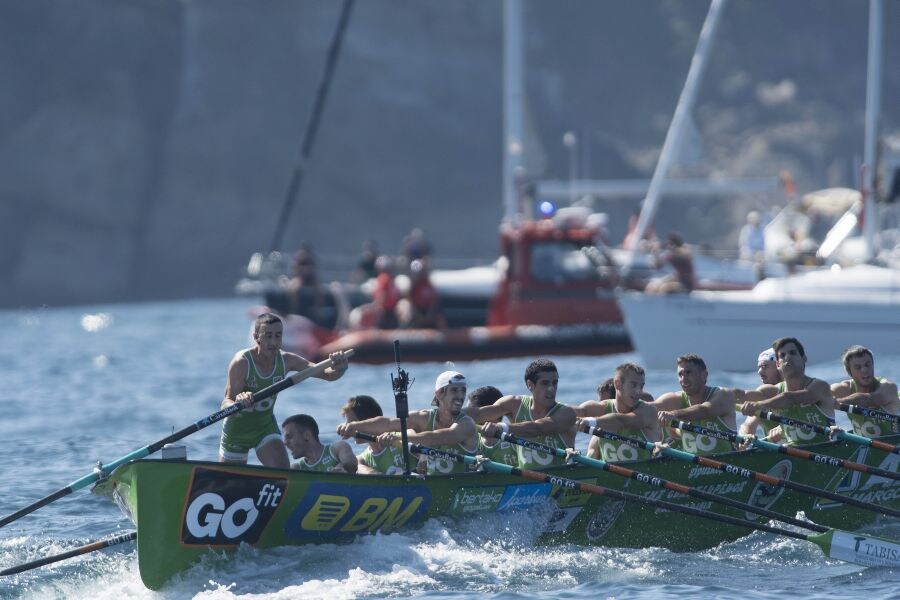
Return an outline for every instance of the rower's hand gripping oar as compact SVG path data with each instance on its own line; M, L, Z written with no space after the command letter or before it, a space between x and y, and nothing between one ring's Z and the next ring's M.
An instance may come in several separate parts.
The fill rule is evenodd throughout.
M758 414L761 418L781 424L816 432L829 437L829 439L838 439L849 442L878 449L886 452L900 454L900 446L890 444L859 435L847 432L840 428L836 427L827 427L820 425L779 415L767 410L760 410Z
M116 545L137 539L137 531L130 531L102 540L96 541L56 555L46 557L32 561L0 571L0 576L4 576L16 574L70 558L82 555Z
M20 510L0 519L0 528L54 501L89 485L107 476L117 467L130 461L142 458L154 453L166 445L188 436L243 409L243 405L238 402L228 407L210 415L164 438L131 452L112 462L98 467L90 473L74 481L68 485ZM329 358L291 375L280 381L257 392L252 395L251 404L272 396L306 379L319 375L332 365L332 360ZM353 348L342 352L343 357L349 358L354 352Z
M765 524L755 523L727 515L708 512L691 506L681 505L661 500L535 471L518 468L477 457L439 450L412 443L409 448L412 452L460 463L464 463L495 472L522 477L531 480L630 502L638 503L750 529L812 542L819 547L825 556L865 566L885 566L895 568L900 567L900 544L890 540L832 529L824 533L806 534Z
M896 427L900 427L900 415L893 414L874 409L856 405L837 402L834 406L834 410L839 410L846 413L858 415L872 419L891 423Z

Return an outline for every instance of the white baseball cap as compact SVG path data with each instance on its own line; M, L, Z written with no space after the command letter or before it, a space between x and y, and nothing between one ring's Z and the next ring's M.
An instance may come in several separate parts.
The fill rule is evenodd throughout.
M769 348L764 350L759 354L757 363L760 364L767 362L776 360L776 355L773 349Z
M438 376L435 383L435 392L440 390L449 385L466 385L466 379L462 374L456 371L445 371Z

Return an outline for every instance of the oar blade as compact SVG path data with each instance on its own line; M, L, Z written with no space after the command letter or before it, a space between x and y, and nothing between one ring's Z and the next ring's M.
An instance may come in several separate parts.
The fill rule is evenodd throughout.
M858 533L854 533L838 530L832 530L824 533L809 535L807 539L820 547L825 555L832 558L864 566L887 567L896 568L900 567L900 543L882 538Z

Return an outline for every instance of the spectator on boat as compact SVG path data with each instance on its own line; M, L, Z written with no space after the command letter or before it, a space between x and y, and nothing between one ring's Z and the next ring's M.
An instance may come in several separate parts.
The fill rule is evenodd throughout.
M357 461L348 443L342 440L327 444L322 444L319 439L319 427L314 418L305 414L297 414L289 417L283 421L282 426L285 444L294 459L299 460L290 467L295 469L320 472L338 472L355 473L357 469Z
M410 264L410 288L406 297L398 303L397 310L401 326L405 328L421 329L426 328L437 328L442 329L446 327L446 322L441 312L438 293L431 281L426 263L417 259Z
M368 239L363 242L361 253L351 278L354 283L361 283L373 278L377 277L378 273L376 262L379 256L378 243L371 239Z
M670 422L674 419L690 422L705 428L727 432L733 434L737 432L734 391L724 388L707 385L708 373L706 362L697 354L683 354L676 359L677 375L681 391L665 393L654 401L660 424L664 427L671 427ZM729 441L702 435L687 431L673 430L680 439L680 445L683 450L696 454L710 454L730 451L734 449L733 444Z
M777 368L775 352L770 348L766 348L759 354L757 362L757 372L763 385L776 385L783 381L781 374ZM762 426L762 420L757 416L748 417L741 423L738 433L742 436L757 436L758 431ZM781 427L775 427L770 430L767 435L763 432L767 440L775 442L780 441L781 437Z
M477 450L477 433L474 420L462 409L466 396L466 379L460 372L446 371L437 376L432 403L435 407L410 412L406 425L411 429L408 438L411 442L450 452L474 455ZM394 445L400 438L400 419L381 416L338 425L337 432L344 438L351 437L357 431L378 436L378 442L383 445ZM427 474L447 474L467 471L467 465L431 457L427 457Z
M897 384L884 377L876 377L875 372L875 360L871 351L864 346L853 345L842 354L842 362L850 379L841 381L832 385L831 390L836 402L842 405L854 405L874 409L896 415L900 414L900 401ZM857 414L847 413L855 434L873 438L897 432L897 427L888 422Z
M391 446L386 446L374 441L368 443L367 448L361 453L356 456L358 464L357 474L376 474L399 475L405 472L404 458L402 449ZM350 398L341 408L341 413L347 423L355 422L383 416L382 408L375 399L367 395L358 395Z
M348 321L351 329L369 329L373 328L386 329L394 329L400 326L397 311L398 305L402 297L395 283L393 261L390 257L383 255L376 259L376 268L378 272L372 292L372 302L351 309Z
M432 253L432 248L427 238L423 229L416 227L411 230L403 239L401 253L406 265L411 265L413 261L417 260L421 261L427 265L430 265Z
M575 411L570 407L556 401L559 379L557 367L551 360L538 359L531 362L525 370L524 381L530 395L507 395L487 406L470 406L469 411L477 423L482 424L482 433L486 439L497 438L502 431L546 445L564 449L574 447L575 433ZM516 446L520 468L529 469L542 468L566 463L564 457ZM505 416L509 423L499 420Z
M652 402L652 396L644 392L645 370L635 363L623 363L616 368L613 380L615 392L614 398L605 400L598 409L591 410L590 414L595 416L579 418L576 424L579 430L585 426L597 428L622 435L641 439L648 442L657 442L662 440L661 432L657 418L657 412ZM636 448L625 443L592 436L588 449L588 456L610 462L651 458L652 454L648 450Z
M673 273L652 280L648 283L645 292L652 294L690 293L695 287L695 273L692 253L685 243L680 233L672 231L668 234L666 248L657 259L662 264L668 264L673 269Z
M288 372L302 370L314 365L310 361L296 354L282 351L283 322L274 313L263 313L254 320L253 332L254 346L237 352L229 363L227 381L221 409L225 409L236 403L242 404L244 408L225 419L221 436L219 458L220 462L246 464L250 449L254 450L259 461L266 467L288 468L290 463L273 410L277 395L253 403L253 394L285 378ZM328 356L334 362L317 377L329 381L339 379L348 369L347 358L339 351Z
M286 290L289 301L288 306L288 311L293 314L303 315L313 321L316 325L328 327L324 310L326 302L326 288L319 282L314 252L309 245L303 244L293 257L291 263L293 275L287 282Z
M787 268L788 272L792 274L796 272L798 266L815 266L818 260L816 254L818 245L813 239L809 237L807 231L801 227L791 230L790 235L791 243L780 251L780 258Z
M742 260L762 262L764 260L765 252L765 243L764 228L758 211L753 210L748 212L745 225L741 229L739 235L739 255Z
M494 438L486 438L479 432L478 439L478 454L492 461L513 466L518 466L518 454L515 446L507 441ZM478 388L468 396L468 406L477 408L492 405L503 396L502 392L494 386L484 386ZM502 422L503 416L497 418L495 422Z
M805 372L807 359L803 345L794 337L784 337L774 341L772 347L776 354L777 365L784 381L776 385L763 385L755 390L735 390L736 400L743 403L740 411L747 416L754 416L761 410L766 410L786 417L827 427L834 426L834 401L829 384L820 379L807 376ZM784 425L781 430L788 444L806 444L827 441L827 436L800 428ZM763 427L768 432L775 425L770 421L763 420Z

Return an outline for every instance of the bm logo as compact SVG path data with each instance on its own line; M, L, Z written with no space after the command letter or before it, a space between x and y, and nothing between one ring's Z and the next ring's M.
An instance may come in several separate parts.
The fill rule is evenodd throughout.
M182 525L181 540L184 545L236 545L241 542L255 544L282 500L287 484L287 477L256 476L233 472L197 467L194 471Z
M285 527L286 538L303 540L343 538L362 533L371 533L377 530L392 531L408 523L423 520L431 501L431 492L423 486L386 487L359 485L348 485L313 482L305 494L302 501L288 518Z

